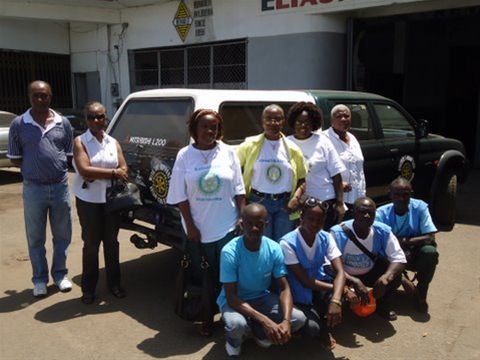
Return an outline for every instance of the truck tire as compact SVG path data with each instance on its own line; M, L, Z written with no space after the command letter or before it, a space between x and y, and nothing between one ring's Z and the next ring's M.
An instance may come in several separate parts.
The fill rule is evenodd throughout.
M436 194L435 206L434 211L436 223L440 230L447 231L451 231L455 223L456 213L457 178L456 174L452 172L448 172L443 179Z

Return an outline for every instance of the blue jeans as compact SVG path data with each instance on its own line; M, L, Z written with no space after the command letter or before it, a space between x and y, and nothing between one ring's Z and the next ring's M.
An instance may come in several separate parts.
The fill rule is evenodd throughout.
M294 222L290 220L286 208L290 198L286 196L286 197L276 200L264 197L251 193L249 196L249 203L258 203L263 205L266 209L268 213L268 224L264 231L265 236L278 242L282 236L293 230L295 226Z
M71 239L72 230L68 184L66 181L61 183L44 185L36 184L29 181L25 180L23 184L23 196L25 225L30 259L33 272L32 282L35 284L40 283L48 283L48 266L45 247L47 215L49 219L53 241L53 261L51 272L54 281L60 281L67 274L66 261L67 252Z
M222 313L222 318L224 325L226 341L234 347L239 347L247 337L253 335L260 339L266 339L266 335L261 325L255 321L246 317L230 307L228 303L223 306ZM249 300L246 302L256 310L265 315L277 324L282 322L284 317L280 307L278 294L270 293L269 294L256 299ZM291 327L292 333L301 329L306 322L306 318L302 311L292 308Z

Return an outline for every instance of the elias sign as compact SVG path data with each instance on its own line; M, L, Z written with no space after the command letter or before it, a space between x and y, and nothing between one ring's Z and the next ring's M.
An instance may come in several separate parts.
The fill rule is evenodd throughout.
M280 10L287 9L291 9L300 8L319 5L332 3L337 2L341 2L344 0L261 0L261 10L264 11Z
M375 7L401 4L408 3L419 3L429 0L259 0L261 4L261 11L265 13L270 13L291 11L323 13L335 11L357 10L362 9Z

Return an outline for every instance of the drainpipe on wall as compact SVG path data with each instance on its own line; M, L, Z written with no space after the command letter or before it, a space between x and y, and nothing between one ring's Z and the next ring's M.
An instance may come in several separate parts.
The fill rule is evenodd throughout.
M70 65L71 91L72 104L72 108L78 108L77 100L76 98L75 85L73 72L72 63L72 59L71 38L71 23L69 22L67 23L68 35L68 51L70 59Z
M477 107L477 122L476 133L475 150L473 162L474 164L474 168L480 168L480 116L480 88L478 88L477 91L478 96Z
M353 60L354 55L353 42L354 44L353 37L354 37L353 32L353 25L354 21L353 18L349 17L346 24L346 69L345 90L352 90L353 86L352 87L353 77L353 65L354 61Z

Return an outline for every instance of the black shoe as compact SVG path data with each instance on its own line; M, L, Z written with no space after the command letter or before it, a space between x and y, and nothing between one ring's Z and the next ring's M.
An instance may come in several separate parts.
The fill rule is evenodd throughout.
M110 288L110 291L115 297L120 298L124 298L126 297L126 293L124 289L119 286L115 286Z
M414 302L415 308L418 312L426 314L428 314L429 307L427 302L423 299L418 299L420 298L416 297Z
M377 313L383 318L389 321L393 321L397 320L397 315L395 311L384 305L378 306L378 303L377 306Z
M93 303L95 299L95 296L92 294L83 294L81 298L81 300L84 304L89 305Z

